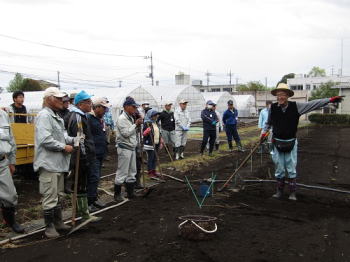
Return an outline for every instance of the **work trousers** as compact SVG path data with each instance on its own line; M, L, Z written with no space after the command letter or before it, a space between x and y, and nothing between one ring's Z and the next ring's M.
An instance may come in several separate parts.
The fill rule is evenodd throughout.
M42 204L43 210L48 210L53 208L57 206L59 202L60 195L64 194L64 173L52 172L46 170L40 167L39 172L39 190L41 195L42 193Z
M115 182L116 185L121 185L124 183L134 183L136 180L137 169L136 164L136 151L134 150L124 149L119 147L117 148L118 158L118 168L116 173Z
M97 195L98 190L98 186L100 179L103 160L104 157L103 156L101 157L96 157L90 167L91 167L90 170L87 183L87 195L89 202L93 202L98 199L97 198L98 194Z
M291 178L296 178L297 174L296 172L297 160L297 145L298 143L296 139L294 147L292 151L287 153L278 151L276 147L274 145L271 153L272 159L275 165L275 177L278 179L284 178L286 172L288 173L288 177Z
M216 130L205 130L204 128L203 133L203 138L201 146L201 153L204 152L205 147L208 142L208 138L209 140L209 152L210 154L213 150L216 138Z
M188 131L176 130L175 133L175 147L186 146L187 139L187 135Z
M163 129L161 129L161 134L165 144L171 144L169 145L174 146L175 144L175 130L171 131L167 131Z
M240 138L237 130L237 126L235 125L225 125L225 130L228 142L232 142L233 138L237 144L238 143L240 142Z
M14 207L17 205L18 197L14 183L8 165L1 165L1 162L6 161L8 161L5 159L0 162L0 206L7 207Z
M147 165L148 171L153 170L157 169L156 168L157 161L156 154L157 151L158 153L159 145L155 145L156 151L155 153L155 150L146 150L146 151L148 158Z

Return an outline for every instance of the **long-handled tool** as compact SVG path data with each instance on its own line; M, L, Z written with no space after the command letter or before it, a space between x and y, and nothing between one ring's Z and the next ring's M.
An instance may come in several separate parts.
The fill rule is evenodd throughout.
M172 157L168 147L167 146L165 142L163 143L165 144L163 144L166 151L172 163L174 161Z
M229 184L233 178L238 172L249 160L253 154L259 147L262 144L263 140L259 140L259 142L255 145L251 151L241 163L235 170L233 174L228 178L222 187L217 190L219 192L223 191ZM268 132L265 137L268 137L268 133L269 134Z
M80 156L80 149L81 151L80 141L77 141L77 145L75 145L77 150L76 155L75 168L74 185L74 189L72 201L72 223L73 229L75 226L75 222L76 224L75 217L76 219L77 201L78 181L79 174ZM77 113L77 123L78 129L77 136L81 135L82 129L82 123L81 118Z
M73 228L71 230L68 234L69 235L78 230L89 223L94 219L91 217L83 222L76 226L76 220L77 202L78 182L79 173L80 159L81 150L83 149L79 140L78 140L74 146L77 148L76 158L75 167L74 188L72 203L72 224ZM80 115L76 114L77 124L77 137L79 138L84 136L83 133L83 128L82 124L81 117Z
M144 169L144 160L143 158L144 154L143 141L143 137L142 133L141 128L138 130L139 136L139 137L141 160L142 184L143 188L142 193L142 197L147 197L153 190L153 188L147 187L146 186L145 176Z

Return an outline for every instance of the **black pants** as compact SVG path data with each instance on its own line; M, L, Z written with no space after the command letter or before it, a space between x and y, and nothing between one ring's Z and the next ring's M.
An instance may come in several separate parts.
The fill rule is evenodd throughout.
M203 153L209 138L209 153L212 153L214 146L216 138L216 131L215 129L213 130L203 130L203 139L202 141L201 148L200 152Z

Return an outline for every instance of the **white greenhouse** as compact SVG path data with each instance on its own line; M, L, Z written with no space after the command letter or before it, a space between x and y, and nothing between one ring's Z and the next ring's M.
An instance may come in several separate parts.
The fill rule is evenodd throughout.
M237 104L233 96L228 92L203 92L202 95L204 96L205 100L205 101L212 100L217 106L216 105L216 109L222 116L223 114L223 113L227 108L227 102L230 100L232 100L235 108L236 106L237 108Z
M237 104L237 108L239 117L252 117L256 116L255 98L251 95L233 95L234 98Z
M155 98L147 91L143 87L132 88L128 88L106 88L86 89L85 91L95 96L102 97L106 97L109 101L112 107L111 110L112 110L113 120L115 121L120 114L126 97L129 96L133 97L138 104L140 104L145 101L147 101L153 109L159 110L160 107Z
M179 106L178 104L180 100L184 99L188 101L188 109L190 113L191 121L193 122L197 122L201 121L201 116L200 118L201 112L205 106L205 100L201 92L200 92L195 88L191 86L185 85L178 85L174 86L164 86L144 87L144 89L150 93L154 98L162 109L166 102L172 102L175 109Z
M85 89L86 93L96 96L103 97L107 97L110 102L112 106L111 110L112 110L113 119L115 122L118 116L119 116L123 106L123 103L126 97L129 96L133 97L138 104L144 101L150 102L150 106L158 110L160 108L154 97L148 92L144 89L140 87L136 88L105 88ZM42 107L44 91L37 91L35 92L25 92L25 99L24 104L27 108L28 113L36 113L40 111ZM7 107L13 103L12 97L12 93L4 93L0 95L0 107ZM74 90L61 90L69 94L78 91Z

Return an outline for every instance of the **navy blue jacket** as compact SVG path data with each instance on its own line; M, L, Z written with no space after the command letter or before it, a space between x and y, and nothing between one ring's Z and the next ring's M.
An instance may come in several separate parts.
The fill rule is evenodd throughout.
M94 140L96 157L99 158L103 158L106 153L107 149L107 145L106 134L104 128L103 120L98 118L91 114L88 114L88 118L91 132Z
M238 117L238 113L237 109L235 109L232 111L228 109L224 112L223 117L223 124L226 125L236 125L237 123Z
M218 122L218 118L215 112L216 111L210 110L206 108L207 109L202 110L201 115L202 121L203 119L203 129L206 130L216 130L216 124L213 124L213 120L214 121Z

